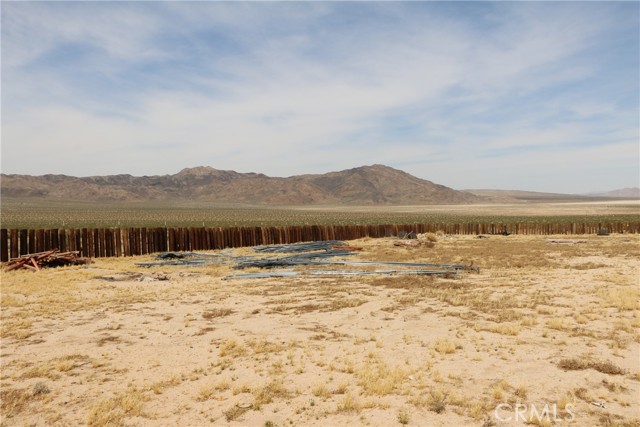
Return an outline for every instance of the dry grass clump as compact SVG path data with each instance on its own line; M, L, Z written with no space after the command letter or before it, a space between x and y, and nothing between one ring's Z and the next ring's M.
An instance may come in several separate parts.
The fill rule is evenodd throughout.
M33 335L31 328L33 324L33 321L19 318L15 319L7 319L6 316L2 316L2 320L0 323L0 338L5 339L10 338L14 338L18 340L23 340L28 338Z
M624 392L628 390L628 388L620 384L613 382L608 381L607 379L603 379L602 382L603 387L604 387L611 392L616 393Z
M585 263L578 264L566 266L565 268L568 268L576 270L588 270L592 269L605 268L610 267L606 264L600 263L587 262Z
M279 398L283 398L287 397L291 394L284 385L282 380L274 380L268 383L263 386L251 390L254 397L254 403L253 405L254 409L259 409L261 405L271 403L274 399Z
M252 350L255 354L272 353L277 353L283 351L285 347L281 344L270 342L263 338L259 339L252 339L247 342L247 344Z
M215 328L211 327L203 327L205 328L200 328L198 331L193 334L193 336L201 336L207 334L207 333L215 331Z
M233 310L229 308L214 308L203 312L202 317L207 320L210 320L216 318L228 316L234 313L234 310Z
M446 410L447 400L447 394L439 389L431 389L427 397L426 404L428 410L440 414Z
M176 386L182 383L183 379L178 375L173 375L169 380L165 380L156 382L151 385L150 388L154 393L158 395L163 393L165 389Z
M524 424L539 427L554 427L555 423L547 416L541 416L534 414L529 414Z
M220 357L237 357L244 356L247 352L246 347L241 343L235 340L236 339L229 338L222 343L219 351Z
M405 409L404 408L399 410L397 419L400 424L403 425L408 425L410 421L410 417L409 412Z
M196 398L197 401L205 401L210 399L214 396L216 392L220 392L229 389L230 385L228 380L223 380L215 384L205 385L201 387L198 394Z
M511 388L509 384L504 380L502 380L494 384L491 388L491 394L494 401L499 402L504 400L504 393L510 389Z
M44 383L40 382L39 382L34 385L33 390L33 392L32 390L34 396L46 394L49 394L51 391L49 387Z
M621 311L640 310L640 289L634 286L626 286L624 287L619 287L602 289L598 291L598 296L602 299L602 304L606 307L614 307Z
M370 395L377 395L381 396L390 394L400 386L406 377L406 370L397 367L391 368L382 361L378 360L368 361L359 369L355 373L359 384L362 388L365 394Z
M328 312L337 311L346 308L355 308L369 301L362 298L347 298L335 296L330 301L319 303L321 302L306 303L297 305L293 304L299 302L297 299L287 298L269 302L269 304L276 304L270 311L270 313L279 313L284 314L288 312L291 312L295 314L300 314L316 312ZM334 290L334 294L338 292L338 290Z
M429 232L427 233L421 234L418 236L420 240L434 243L438 242L438 238L436 234L434 233Z
M331 394L331 392L327 387L325 383L318 383L312 387L312 393L315 397L328 398Z
M498 323L507 322L517 321L523 318L524 315L521 311L512 309L505 310L499 310L497 314L490 319L491 320Z
M569 405L575 405L576 401L576 397L574 393L570 391L562 395L557 401L557 408L562 411L566 410Z
M23 372L20 378L38 378L36 377L48 378L54 380L60 379L60 373L65 373L70 371L75 368L88 363L90 358L86 355L72 354L71 355L63 356L52 359L46 363L33 367Z
M224 411L223 414L225 415L225 419L229 422L235 420L241 416L249 410L251 408L242 406L235 405L230 408Z
M0 393L0 407L3 418L11 418L23 411L33 397L33 393L30 393L26 390L22 389L3 389Z
M321 311L336 311L345 308L352 308L357 307L369 301L361 298L341 298L333 300L329 303L322 306Z
M367 279L368 283L373 286L380 286L391 289L413 289L411 290L423 289L432 286L434 281L435 281L434 276L413 276L403 277L397 276L399 277L393 277L371 278Z
M579 388L574 389L572 393L575 397L582 400L586 402L590 402L594 400L593 396L587 388L583 387L579 387Z
M131 388L124 392L113 397L103 400L91 408L87 423L88 427L106 427L123 425L125 418L136 416L142 416L143 403L146 399L143 393L135 388Z
M595 361L591 363L590 367L602 373L613 375L625 375L626 371L613 363L608 361Z
M60 376L55 370L53 364L45 364L33 367L23 372L20 376L20 378L48 378L52 380L56 380L60 378Z
M461 346L450 340L446 338L439 338L433 342L432 347L434 350L443 355L455 353L456 349L462 348Z
M348 389L348 383L344 382L340 384L333 390L332 394L342 395L347 393Z
M588 360L575 358L567 358L559 361L558 365L561 369L568 370L577 370L594 369L602 373L613 375L624 375L626 371L611 362L607 361Z
M440 413L444 412L448 406L454 407L453 411L460 415L468 415L477 418L470 413L474 404L470 397L458 392L451 388L446 388L439 387L435 388L430 388L426 394L423 390L420 395L411 397L408 402L419 408L425 408L431 412Z
M519 399L524 400L527 398L528 392L528 388L524 385L519 385L513 390L513 394L516 399L521 400Z
M600 415L598 419L598 426L607 427L640 427L640 419L636 418L628 420L623 419L623 417L616 414L606 413Z
M561 331L568 329L569 327L565 322L565 320L561 318L552 318L548 320L547 319L546 325L548 328Z
M339 401L337 405L337 413L356 413L361 411L363 407L362 402L351 394L352 393L347 393L342 400Z
M232 388L232 393L234 396L240 394L247 393L251 393L251 387L247 384L239 384L241 385L237 385Z
M500 323L498 324L494 324L487 326L476 326L473 328L477 331L486 331L503 335L516 336L521 332L522 328L521 324L515 323Z

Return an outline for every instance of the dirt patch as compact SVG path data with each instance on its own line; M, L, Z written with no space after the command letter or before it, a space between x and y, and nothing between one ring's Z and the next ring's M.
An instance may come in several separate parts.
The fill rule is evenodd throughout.
M637 425L639 416L640 370L640 316L638 280L639 236L586 237L583 244L549 244L547 236L511 236L478 239L473 236L438 238L433 247L395 247L392 239L362 239L348 244L365 248L352 259L472 264L481 272L465 271L458 278L404 276L312 277L221 280L233 271L230 266L136 268L135 264L152 258L100 259L90 266L37 272L2 273L2 425L135 425L144 426L177 425L319 425L505 425L553 425L554 420L536 420L531 409L556 408L556 425ZM527 405L526 420L513 418L516 404ZM249 249L237 249L236 254L249 254Z

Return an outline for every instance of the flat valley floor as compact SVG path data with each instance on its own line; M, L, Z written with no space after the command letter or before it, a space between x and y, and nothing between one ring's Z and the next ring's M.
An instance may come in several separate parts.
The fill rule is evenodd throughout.
M310 426L554 426L640 426L640 235L569 236L587 241L580 243L550 243L549 238L566 236L438 236L434 246L396 247L393 239L362 239L348 243L365 248L354 259L366 260L473 264L480 272L465 271L457 278L414 276L306 277L222 280L234 271L232 265L136 267L135 263L153 260L152 256L115 259L96 259L90 266L1 273L1 426ZM234 256L253 254L251 247L231 251Z

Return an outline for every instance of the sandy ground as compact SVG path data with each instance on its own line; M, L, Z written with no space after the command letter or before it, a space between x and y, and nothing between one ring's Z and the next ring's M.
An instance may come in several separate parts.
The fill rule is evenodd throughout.
M228 264L199 267L135 267L153 258L99 259L89 266L2 274L2 304L1 389L3 426L112 426L201 426L205 425L290 426L414 425L419 426L640 426L640 290L639 275L640 235L617 235L605 237L581 236L587 243L551 244L546 236L492 236L483 240L470 236L440 236L434 247L396 248L392 239L363 239L349 243L365 247L356 259L471 264L480 267L480 273L466 272L456 279L406 276L318 277L222 280L233 271ZM248 248L233 250L233 255L251 254Z

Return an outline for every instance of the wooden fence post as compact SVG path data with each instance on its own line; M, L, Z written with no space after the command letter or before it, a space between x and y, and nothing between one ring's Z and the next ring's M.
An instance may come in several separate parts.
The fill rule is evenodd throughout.
M9 260L10 253L9 244L9 234L8 229L0 229L0 262L5 262Z

